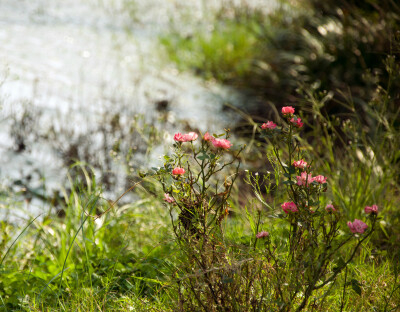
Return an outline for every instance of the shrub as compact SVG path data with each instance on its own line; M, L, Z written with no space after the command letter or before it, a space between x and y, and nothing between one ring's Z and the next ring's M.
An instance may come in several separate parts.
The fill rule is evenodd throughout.
M282 213L276 211L262 198L259 176L248 173L247 181L255 191L257 197L267 206L278 221L269 223L270 231L260 230L262 218L260 210L256 219L249 216L253 231L248 248L231 245L225 237L225 224L229 212L231 191L238 173L240 163L237 159L241 150L233 153L231 159L227 159L225 152L231 148L231 142L226 139L217 138L206 133L196 145L197 133L183 134L178 133L174 136L175 142L172 156L165 156L164 167L156 169L156 175L164 190L164 199L169 208L174 233L180 248L180 264L175 276L176 300L180 311L194 310L213 311L268 311L272 310L287 311L292 310L301 311L307 306L314 293L325 298L337 277L355 257L361 245L374 232L378 211L377 205L364 208L369 215L369 225L358 219L344 223L341 208L330 204L323 208L321 202L329 182L327 177L312 174L312 163L304 160L305 156L299 145L297 134L304 124L292 107L283 107L282 113L286 122L282 127L270 122L262 126L262 134L272 142L273 154L268 156L274 168L276 186L282 185L286 191L286 201L281 204ZM287 149L286 154L288 158L285 162L276 142L285 142ZM283 236L274 236L274 227L281 227ZM233 173L222 180L221 173L228 174L227 169L234 167ZM359 284L355 280L353 288L358 290ZM268 174L264 180L271 180Z

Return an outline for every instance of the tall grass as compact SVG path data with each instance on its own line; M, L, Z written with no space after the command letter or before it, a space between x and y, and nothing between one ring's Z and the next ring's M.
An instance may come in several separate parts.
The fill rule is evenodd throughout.
M70 191L64 193L63 218L51 214L27 221L28 225L23 231L19 230L19 225L3 222L2 244L10 250L3 258L1 267L0 292L2 309L11 311L15 309L35 309L40 310L44 307L50 307L68 312L72 307L79 307L86 311L122 307L128 310L133 306L141 305L141 299L145 294L156 305L164 299L157 292L163 284L165 266L161 265L165 256L171 249L168 231L162 217L163 211L153 199L140 199L135 203L121 207L116 204L110 211L110 202L102 198L102 193L92 174L81 166L85 180L78 179L74 182L71 177ZM11 237L17 237L13 245ZM158 243L163 239L163 244Z

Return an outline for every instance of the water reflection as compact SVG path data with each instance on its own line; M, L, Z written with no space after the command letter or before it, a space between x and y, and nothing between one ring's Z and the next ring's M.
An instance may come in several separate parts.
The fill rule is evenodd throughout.
M177 1L131 1L131 7L122 1L101 1L1 0L0 5L0 78L1 118L0 173L3 183L10 185L16 190L31 189L32 196L36 196L34 190L42 187L42 193L50 194L64 185L68 166L75 160L86 161L94 167L100 181L104 183L111 195L126 189L131 180L130 175L138 168L158 164L158 157L166 151L163 144L172 140L168 133L187 128L203 131L216 131L231 125L236 116L227 112L220 113L224 102L235 103L239 101L238 96L231 90L212 83L205 83L189 74L180 74L162 59L158 43L158 34L168 30L170 23L185 25L188 29L206 21L208 11L224 2L192 1L188 4Z

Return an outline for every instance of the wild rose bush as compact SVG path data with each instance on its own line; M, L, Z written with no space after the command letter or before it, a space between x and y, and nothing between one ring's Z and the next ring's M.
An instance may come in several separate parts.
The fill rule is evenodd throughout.
M229 132L225 132L225 138L207 133L202 136L192 132L187 134L175 133L172 154L164 156L164 167L156 168L156 177L161 183L164 193L163 198L169 207L173 229L180 248L180 256L181 264L176 275L176 290L178 294L177 303L180 311L211 311L223 309L227 311L235 311L230 302L232 289L230 284L226 283L226 277L232 275L232 269L228 259L223 237L222 223L228 215L230 204L230 196L234 182L237 177L240 162L238 158L241 150L232 150L232 143L228 140Z
M238 175L240 163L238 157L241 150L233 151L228 131L223 139L205 132L203 136L193 132L187 134L175 133L172 156L164 156L164 166L156 169L156 175L163 188L163 199L170 210L172 225L182 254L181 267L176 276L178 311L300 311L306 308L311 299L315 301L329 291L329 287L352 260L363 242L372 234L376 223L378 211L377 205L365 207L365 213L369 215L367 223L357 219L346 223L339 206L331 204L322 207L321 203L329 184L329 179L312 166L313 161L302 152L297 137L304 124L291 106L281 108L284 121L281 126L271 120L261 126L261 134L271 144L273 153L268 158L275 171L273 179L268 175L263 177L268 184L283 185L286 199L274 208L262 197L260 176L248 172L246 182L251 185L257 198L268 207L267 213L274 218L270 221L264 220L263 212L259 211L256 220L248 215L254 233L247 248L229 245L225 239L223 221L227 219L233 185ZM281 227L283 222L287 235L274 236L274 227ZM281 149L282 141L285 146L285 153ZM312 296L317 290L318 298Z
M304 125L300 118L295 115L295 109L291 106L282 108L282 114L286 123L279 127L270 120L261 126L262 136L268 140L272 145L273 154L268 157L274 167L276 183L282 182L286 190L287 201L281 204L282 214L278 214L279 218L287 222L289 233L288 237L275 238L270 235L265 245L264 254L266 263L272 267L274 272L271 276L274 280L273 291L277 299L275 303L271 308L281 311L299 311L305 308L316 290L323 291L327 285L333 283L341 271L350 263L361 245L374 230L378 211L378 206L365 207L365 213L370 214L369 225L358 219L347 223L348 228L343 227L342 213L339 207L329 204L323 209L321 205L321 200L329 185L329 178L322 175L311 165L312 161L307 159L300 147L297 137L300 130ZM259 178L249 175L248 182L253 185L253 189L257 190L260 198ZM279 149L282 141L286 147L286 153L282 153ZM273 227L273 223L269 223L269 227ZM282 159L283 155L288 159Z
M156 173L164 191L164 200L173 205L171 209L179 212L178 222L172 217L173 225L179 239L188 240L193 235L205 237L219 230L215 226L226 216L229 205L228 201L233 183L237 176L238 165L236 169L236 173L222 183L215 178L216 174L232 164L238 158L239 150L229 162L223 162L225 152L231 148L232 144L227 138L217 138L207 133L198 140L198 133L191 132L186 134L176 133L174 137L173 155L164 157L165 161L163 168L158 168Z

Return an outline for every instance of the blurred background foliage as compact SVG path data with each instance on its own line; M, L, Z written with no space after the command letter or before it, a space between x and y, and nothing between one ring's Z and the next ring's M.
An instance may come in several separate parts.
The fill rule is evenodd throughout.
M324 105L324 110L331 114L342 114L349 111L344 105L337 105L339 101L346 101L349 95L355 104L359 114L365 117L367 103L371 101L375 95L377 84L389 89L390 95L397 96L400 81L394 80L387 68L389 63L396 63L400 53L400 6L391 0L375 1L319 1L309 0L303 1L281 2L280 7L269 14L242 4L238 6L231 5L222 9L217 13L215 25L185 35L178 31L160 39L172 61L176 62L180 69L191 69L209 79L213 78L236 87L250 96L259 98L259 104L254 107L244 107L248 112L259 116L270 117L265 101L278 105L298 105L301 98L296 90L300 87L313 89L317 92L327 90L335 93ZM388 106L394 112L398 107L393 99Z

